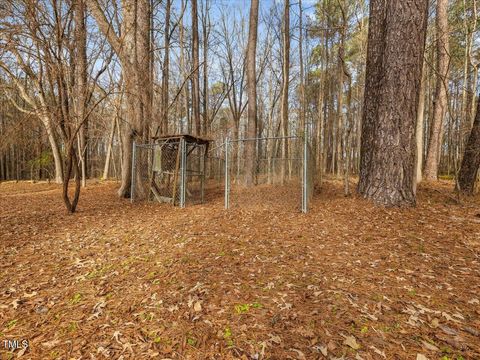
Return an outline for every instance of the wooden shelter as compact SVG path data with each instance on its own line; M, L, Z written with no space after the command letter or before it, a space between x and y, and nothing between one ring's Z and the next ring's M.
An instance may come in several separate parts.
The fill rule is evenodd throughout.
M150 190L156 200L160 202L165 202L184 207L187 201L195 203L203 202L205 181L206 159L211 140L187 134L178 134L174 135L163 135L153 137L153 155L151 159L151 167Z

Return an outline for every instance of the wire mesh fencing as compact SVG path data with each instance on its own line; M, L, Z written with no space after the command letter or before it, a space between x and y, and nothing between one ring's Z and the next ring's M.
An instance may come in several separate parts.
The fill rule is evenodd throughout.
M177 205L183 207L188 204L197 204L206 201L223 203L224 208L261 207L308 211L314 188L315 161L310 144L303 137L276 137L232 140L226 139L225 143L212 148L207 153L208 145L202 144L190 143L182 139L170 139L151 144L134 144L133 155L131 201L155 201Z
M167 203L183 207L187 204L197 204L204 201L206 144L189 143L180 137L156 142L152 144L133 144L132 170L131 201L157 201L161 203Z
M266 207L279 207L285 209L297 209L307 213L309 202L313 193L313 180L310 162L312 155L307 142L301 137L276 137L274 138L263 138L227 140L225 144L225 208L245 207L249 206Z
M315 183L316 165L316 161L313 149L308 139L304 139L303 148L303 164L302 168L303 174L302 178L303 183L302 196L302 212L306 213L309 210L312 199L314 195Z
M210 147L206 160L206 177L205 186L206 200L210 203L219 203L223 206L224 202L223 198L225 193L224 191L225 185L225 147L224 142Z
M200 145L187 143L185 149L186 153L185 156L186 160L185 183L185 202L188 204L194 204L203 203L205 195L205 167L206 163L205 159L206 149L206 145Z

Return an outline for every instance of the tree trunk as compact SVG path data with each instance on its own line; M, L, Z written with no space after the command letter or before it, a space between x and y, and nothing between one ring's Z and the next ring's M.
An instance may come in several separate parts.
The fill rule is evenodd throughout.
M60 151L57 139L56 138L51 127L51 122L50 118L46 115L41 116L41 120L45 127L49 143L52 151L52 155L54 160L55 174L55 183L60 184L63 182L63 162Z
M298 41L299 45L299 71L300 69L299 77L300 75L299 84L299 123L300 133L306 136L305 108L305 73L304 69L303 48L303 13L302 0L299 0L298 7L299 5L299 37Z
M74 14L75 24L75 30L74 34L75 38L76 54L75 79L75 99L74 99L77 124L83 122L79 131L79 152L78 156L80 161L81 171L81 182L83 187L86 187L87 168L88 120L83 121L86 115L87 97L88 86L87 79L88 75L87 71L88 66L86 49L87 47L87 36L85 18L85 5L83 0L77 0L75 3L75 10Z
M110 166L110 162L112 157L112 153L113 141L115 132L116 124L116 115L112 117L111 131L109 137L107 152L106 157L103 174L102 179L103 180L107 180Z
M423 65L422 75L420 89L419 101L417 113L416 128L416 185L422 181L423 153L423 144L424 122L425 94L425 61Z
M122 76L125 84L127 124L123 128L123 137L122 142L123 150L121 180L121 185L117 195L121 197L129 197L131 188L132 164L132 146L134 140L140 143L146 142L148 138L148 126L151 121L152 80L150 76L150 59L152 55L150 49L150 5L149 0L122 0L122 9L121 38L115 33L101 8L98 0L85 0L102 33L107 39L120 60L122 67ZM137 181L139 187L143 182ZM143 190L138 187L138 191Z
M438 166L440 161L440 157L443 133L443 123L447 108L447 85L449 61L449 49L448 16L447 12L448 8L448 0L437 0L436 14L437 68L436 88L435 93L432 123L424 174L425 179L430 180L436 180L438 177Z
M199 45L198 22L198 13L197 0L192 0L192 15L192 58L193 66L192 73L192 101L193 115L195 126L195 131L196 135L201 135L200 103L199 75Z
M202 134L206 136L209 129L209 102L208 69L208 52L210 27L209 6L209 0L205 0L204 9L202 20L203 46L203 110L203 114Z
M171 4L171 0L166 0L166 6L164 38L164 56L162 76L162 119L161 117L162 125L162 133L167 135L168 131L168 120L169 114L168 110L169 102L169 84L170 50L170 22Z
M187 78L187 72L185 66L185 39L184 32L185 34L184 26L183 15L180 19L179 30L180 61L179 59L180 67L180 71L182 72L183 78ZM191 133L192 131L188 96L188 86L184 86L182 90L182 105L184 113L185 121L185 126L187 133ZM180 132L183 132L184 128L184 122L182 121L180 125ZM181 0L181 9L185 9L185 0Z
M247 132L246 137L252 139L256 137L257 109L256 76L256 52L258 23L258 10L259 4L258 0L251 0L249 27L249 31L247 49L247 78L248 100L248 115ZM255 161L255 141L251 140L246 142L245 155L245 186L252 186L254 181Z
M360 172L358 191L362 196L380 205L390 206L415 205L414 177L415 173L415 126L418 105L427 22L428 0L411 0L399 1L371 0L367 55L365 97L362 124L362 138Z
M344 122L343 109L343 92L345 76L344 51L345 34L347 25L345 18L343 21L340 32L340 37L338 46L337 61L337 112L334 126L333 143L334 143L333 150L333 154L335 159L334 168L336 171L337 178L339 178L342 168L342 164L344 160L342 155L346 153L342 149L342 139L344 130L343 127Z
M283 53L282 86L282 96L280 113L281 121L282 137L288 137L288 112L289 108L288 104L289 96L289 81L290 59L290 0L284 0L284 20L282 32L283 40ZM287 160L289 154L288 143L288 139L282 139L281 179L282 183L285 181Z
M80 172L79 161L74 147L70 144L66 144L67 149L65 157L66 162L63 186L62 189L62 197L65 205L69 213L74 213L77 207L79 199L81 184ZM72 199L70 199L69 194L69 183L73 175L75 182L75 187L74 194ZM72 143L75 139L71 139Z
M466 146L465 151L458 176L457 184L460 191L465 194L472 195L474 192L475 184L480 164L480 98L477 102L477 107L476 114L471 132Z

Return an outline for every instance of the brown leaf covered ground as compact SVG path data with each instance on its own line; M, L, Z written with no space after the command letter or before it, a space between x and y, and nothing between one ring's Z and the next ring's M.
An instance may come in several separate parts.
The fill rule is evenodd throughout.
M224 211L219 193L206 204L181 209L159 204L132 204L115 196L115 183L92 183L82 194L77 215L67 215L61 202L59 189L56 185L20 183L0 183L0 359L19 356L28 359L323 359L417 359L480 359L480 197L464 199L458 204L452 194L450 182L421 186L415 209L383 209L356 197L343 198L341 184L328 180L316 196L310 214L302 214L287 206L259 206L253 200L240 208ZM9 353L3 348L3 340L28 339L30 348Z

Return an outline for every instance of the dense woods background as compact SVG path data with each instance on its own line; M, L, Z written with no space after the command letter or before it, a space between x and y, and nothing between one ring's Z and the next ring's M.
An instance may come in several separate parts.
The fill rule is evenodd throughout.
M121 180L120 196L129 196L132 141L147 142L155 134L189 133L213 138L219 146L225 138L286 136L307 134L314 148L318 184L326 174L344 178L360 174L362 142L365 149L394 131L403 132L405 121L409 123L407 140L390 139L399 150L398 158L383 147L381 160L372 151L371 158L398 170L391 178L401 177L434 180L439 177L456 178L461 166L463 170L464 189L472 192L478 169L479 129L472 131L476 112L478 81L478 12L476 0L405 1L396 5L377 0L259 1L179 0L13 0L0 3L0 180L48 179L68 185L68 179L76 179L77 193L71 198L64 194L67 209L75 210L81 182L89 178L116 178ZM364 109L372 102L364 101L365 85L382 72L393 81L369 94L377 103L396 104L396 110ZM384 133L364 130L362 141L362 121L368 126L372 116L382 119L400 113L405 118ZM415 203L415 191L410 180L395 185L403 188L401 199L375 199L385 204ZM369 56L380 50L391 60L380 66L367 61L367 51L371 47ZM372 31L368 34L369 27L377 26L388 46L374 49ZM368 176L362 176L359 191L367 196L377 190ZM399 28L405 30L402 38L389 37ZM394 20L395 11L412 16ZM465 152L474 157L462 165ZM409 165L407 170L399 162L406 158ZM405 195L405 187L412 189L412 195ZM380 174L390 170L376 166ZM380 100L377 94L391 94Z

